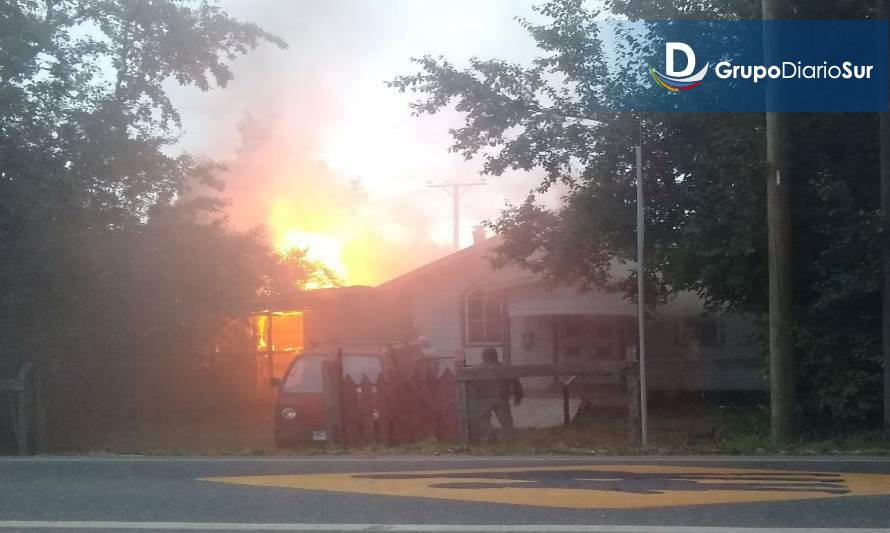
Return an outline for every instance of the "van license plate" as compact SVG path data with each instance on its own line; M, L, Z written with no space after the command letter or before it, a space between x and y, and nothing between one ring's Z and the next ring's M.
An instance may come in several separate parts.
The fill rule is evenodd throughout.
M327 435L325 430L316 430L312 432L312 440L315 441L326 441L327 439Z

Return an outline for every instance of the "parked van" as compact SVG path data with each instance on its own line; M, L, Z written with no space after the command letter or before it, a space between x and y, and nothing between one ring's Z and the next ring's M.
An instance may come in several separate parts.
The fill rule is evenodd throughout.
M342 369L342 378L349 376L355 383L359 383L366 377L375 384L382 374L392 379L404 379L410 377L415 370L426 365L422 352L415 344L404 344L336 344L312 347L299 354L292 362L281 379L272 381L278 390L274 413L275 417L274 434L277 446L287 448L315 442L325 443L334 436L327 434L322 365L325 361L339 364Z

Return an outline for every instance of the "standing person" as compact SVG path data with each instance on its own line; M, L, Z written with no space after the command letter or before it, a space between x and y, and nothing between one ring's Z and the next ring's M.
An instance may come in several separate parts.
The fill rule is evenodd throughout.
M513 427L513 419L509 400L512 396L514 405L519 406L524 396L524 391L518 378L496 378L478 382L475 399L477 406L476 426L480 433L479 438L483 441L491 439L493 430L490 420L492 413L496 416L506 438L512 437ZM503 366L499 359L497 350L492 347L486 347L482 353L482 367L497 368Z

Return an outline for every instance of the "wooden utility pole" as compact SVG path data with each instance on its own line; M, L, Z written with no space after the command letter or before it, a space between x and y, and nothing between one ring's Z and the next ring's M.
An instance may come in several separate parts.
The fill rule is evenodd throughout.
M792 325L791 308L792 287L791 282L791 249L790 178L785 171L786 143L785 117L780 113L769 110L766 114L767 160L766 170L767 196L769 282L769 349L771 432L774 443L781 444L787 442L793 434L793 419L795 382L791 332ZM764 20L781 18L780 4L783 0L762 0L762 14ZM764 27L764 46L765 64L772 64L774 50L774 33ZM766 103L769 108L775 97L767 85Z
M883 283L882 292L882 341L883 363L883 425L885 436L890 437L890 113L884 112L879 115L879 142L880 164L881 203L883 225L882 256ZM890 0L878 0L878 19L886 21L890 15ZM890 81L890 72L887 79Z
M455 251L460 249L459 241L460 225L460 199L462 194L468 189L474 186L486 185L484 181L479 182L469 182L465 183L451 182L441 183L435 184L428 181L427 186L431 188L437 188L445 190L452 197L453 205L453 247Z

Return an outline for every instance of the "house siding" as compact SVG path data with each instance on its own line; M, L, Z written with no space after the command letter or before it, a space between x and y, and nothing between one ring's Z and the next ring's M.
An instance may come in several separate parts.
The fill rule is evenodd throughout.
M418 335L426 338L429 344L426 354L437 357L453 356L458 350L464 350L468 366L481 363L481 353L485 346L479 345L467 345L464 340L464 300L467 294L479 285L479 271L476 275L444 276L437 278L434 283L425 284L417 289L411 305L412 310L413 326ZM503 354L503 344L492 345Z
M424 351L428 357L451 357L463 350L468 365L480 364L483 345L470 345L465 341L464 306L467 295L478 288L504 297L507 326L502 344L492 344L510 364L536 364L597 359L621 360L634 355L636 340L636 306L619 295L593 292L583 293L572 287L549 287L528 273L513 267L493 271L487 257L493 243L487 242L461 251L374 289L381 300L391 299L395 293L399 302L389 319L411 324L403 341L425 337ZM692 293L682 293L668 304L658 308L647 322L647 363L650 390L763 390L766 386L758 347L754 341L755 323L750 317L731 315L709 318L718 322L719 342L705 342L686 331L706 314L701 299ZM569 353L566 323L572 319L595 329L579 333L579 325L572 328L574 347ZM555 381L551 378L528 379L526 385L530 389L550 389Z
M545 364L554 362L554 334L552 317L548 320L542 320L543 317L513 317L511 321L511 346L512 364ZM549 388L553 383L553 378L528 378L524 381L526 388L537 389ZM529 344L524 344L524 339L528 334Z

